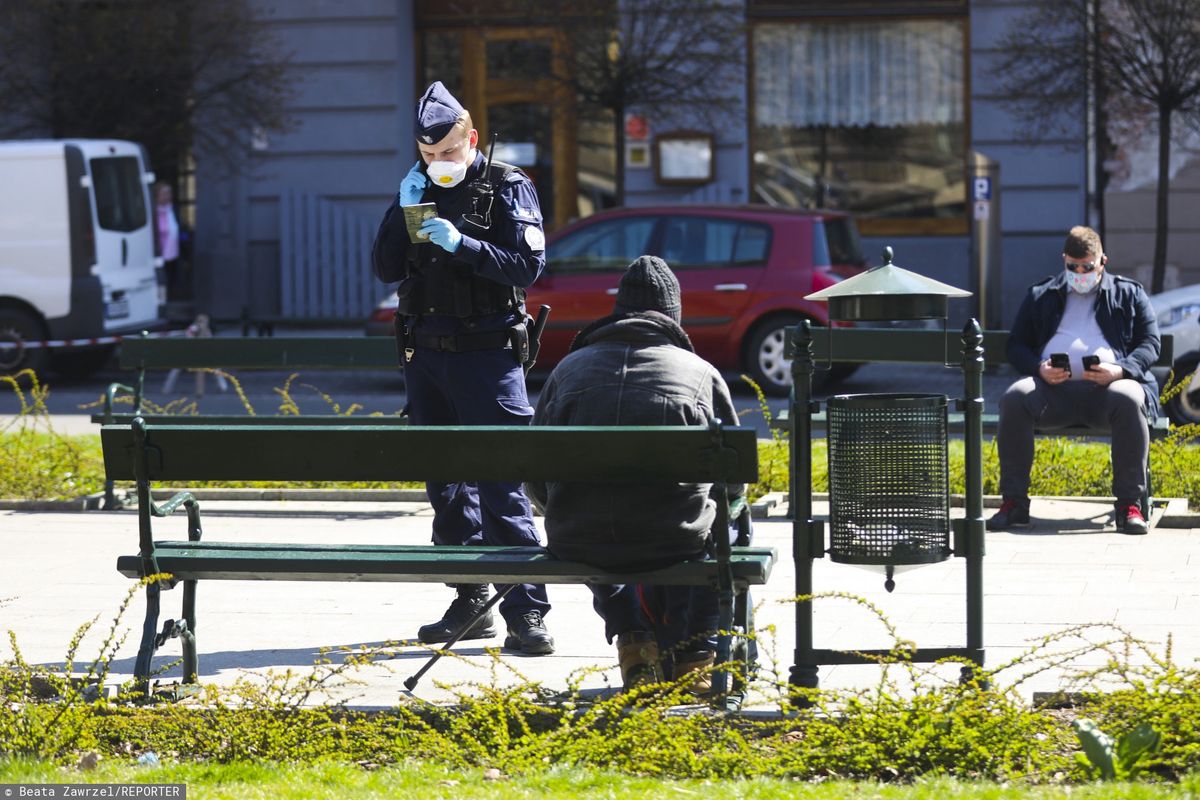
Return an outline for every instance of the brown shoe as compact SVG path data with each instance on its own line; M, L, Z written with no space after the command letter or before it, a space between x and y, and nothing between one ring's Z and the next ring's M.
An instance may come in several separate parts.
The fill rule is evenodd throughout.
M681 654L675 660L674 680L681 685L684 690L694 695L703 696L710 694L712 690L712 669L715 663L715 653L711 651L698 652Z
M646 631L632 631L627 633L618 635L617 640L618 657L623 687L627 691L640 686L661 682L663 678L661 670L659 649L653 635Z

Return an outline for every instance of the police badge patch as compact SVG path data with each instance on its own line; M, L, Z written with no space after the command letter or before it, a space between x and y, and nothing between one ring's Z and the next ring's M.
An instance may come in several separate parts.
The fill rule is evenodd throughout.
M526 226L524 234L525 240L531 251L537 252L545 250L545 239L544 234L541 229L535 226Z

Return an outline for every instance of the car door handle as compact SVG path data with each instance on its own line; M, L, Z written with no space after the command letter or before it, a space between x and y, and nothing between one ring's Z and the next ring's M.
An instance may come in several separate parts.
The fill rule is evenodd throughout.
M724 291L728 292L739 291L746 291L748 288L747 284L741 283L730 283L728 284L718 284L714 286L714 291Z
M606 295L614 296L618 294L619 290L618 288L610 288L605 291Z

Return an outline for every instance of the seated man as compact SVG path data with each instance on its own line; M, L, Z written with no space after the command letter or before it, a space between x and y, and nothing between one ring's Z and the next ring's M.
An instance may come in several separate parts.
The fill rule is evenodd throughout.
M731 425L738 423L728 387L716 369L696 355L681 325L680 284L664 260L644 255L629 265L620 282L613 314L588 325L576 336L569 355L555 368L541 391L533 425L700 425L718 419ZM613 570L655 568L705 556L717 509L707 484L596 484L552 483L526 485L530 498L544 509L548 548L555 556ZM694 672L693 691L708 691L707 668L714 664L718 598L710 588L628 586L592 586L595 608L605 621L607 640L616 640L623 683L626 688L665 677L679 678ZM673 675L660 662L673 660ZM739 496L745 487L736 486L729 491Z
M1148 527L1139 504L1146 487L1149 425L1158 412L1158 384L1149 369L1159 355L1160 340L1155 315L1144 289L1135 281L1108 273L1099 235L1089 227L1077 226L1071 229L1064 244L1064 270L1031 286L1014 320L1007 348L1008 359L1024 377L1012 384L1001 399L997 443L1000 465L1001 508L987 523L988 530L1003 530L1030 524L1028 491L1033 460L1035 427L1045 429L1081 424L1111 432L1112 489L1116 499L1116 524L1126 534L1146 534Z

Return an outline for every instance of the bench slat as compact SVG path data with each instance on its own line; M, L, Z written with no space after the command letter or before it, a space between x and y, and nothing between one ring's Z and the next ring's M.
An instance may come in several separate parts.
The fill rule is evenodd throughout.
M663 585L712 585L715 562L685 562L655 571L614 573L576 562L560 561L539 547L449 547L390 545L346 545L156 541L155 554L160 569L182 580L280 580L450 583L475 582L514 583L653 583ZM732 548L731 564L735 583L745 586L766 584L777 557L773 548L737 547ZM142 578L142 560L138 555L119 556L116 569L128 578Z
M250 369L399 369L395 341L390 337L365 337L152 338L127 338L121 342L118 365L123 369L218 368L227 370Z
M136 415L123 413L113 415L109 420L102 414L91 414L91 422L98 424L111 424L128 426L137 415L150 425L182 425L186 426L205 425L219 426L316 424L357 426L364 425L408 425L408 416L389 415L385 416L319 414L298 416L253 416L245 414L221 415L190 415L146 414Z
M419 426L249 425L229 428L201 425L165 425L146 427L147 442L158 451L149 460L149 481L177 480L484 481L567 481L754 482L757 478L757 443L754 429L724 428L722 453L715 452L711 430L705 426L524 427L516 426L435 427ZM104 425L101 432L107 479L116 481L135 478L134 432L129 426Z
M1034 429L1038 435L1072 437L1078 436L1089 437L1108 437L1109 433L1084 426L1072 426L1067 428L1051 429ZM1166 416L1159 416L1150 427L1151 439L1159 439L1166 437L1170 432L1170 421ZM947 414L947 428L949 433L962 433L964 429L964 416L960 411ZM772 427L786 431L791 429L789 409L784 408L774 417ZM981 420L984 433L995 434L998 424L999 414L984 413ZM826 411L821 411L811 415L813 430L825 430L827 423Z
M831 336L829 328L813 327L811 331L813 336L812 351L815 360L819 365L830 359L840 362L867 363L942 363L957 367L961 364L961 332L956 330L908 329L835 328ZM983 332L984 360L987 365L1007 365L1006 348L1009 330L989 330ZM1160 355L1154 366L1169 367L1173 364L1173 336L1165 334L1160 337ZM790 328L787 333L786 354L790 359L793 353L795 330Z

